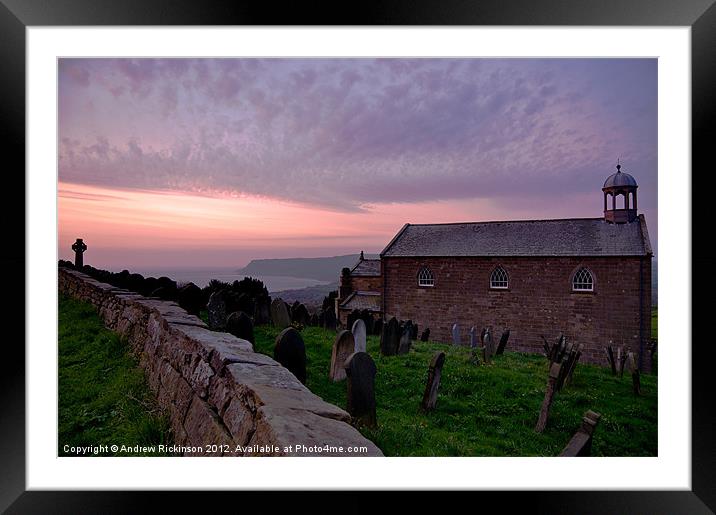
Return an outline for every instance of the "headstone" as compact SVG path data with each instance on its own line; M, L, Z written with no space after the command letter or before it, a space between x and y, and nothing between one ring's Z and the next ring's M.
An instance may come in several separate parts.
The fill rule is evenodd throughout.
M458 324L454 323L452 327L452 339L453 345L459 345L461 344L460 339L460 329Z
M364 352L358 352L349 356L345 363L345 371L347 378L347 409L356 425L364 425L368 427L376 427L375 377L377 371L376 366L370 355Z
M437 402L439 386L440 386L442 368L445 360L445 352L439 352L434 355L431 361L428 372L428 377L422 401L421 406L424 411L430 411L435 408Z
M207 304L208 320L209 329L217 331L222 330L226 327L227 313L227 309L223 289L212 293Z
M478 355L479 349L477 338L478 338L476 327L472 326L469 333L470 341L471 354L470 355L470 363L474 365L479 365L480 363ZM483 357L484 355L484 346L483 348Z
M374 329L372 334L380 336L382 333L383 325L383 320L380 316L379 318L377 318L374 324Z
M77 238L75 243L73 243L71 247L75 254L75 267L80 270L83 266L83 254L87 249L87 245L84 243L82 238Z
M483 359L486 364L490 364L492 361L492 357L494 353L494 346L491 333L488 329L483 331L484 336L483 339Z
M621 346L619 347L618 348L618 357L617 357L619 364L619 374L620 378L623 377L623 376L625 365L627 358L627 352L624 352Z
M280 329L290 326L291 322L287 307L285 302L282 299L278 298L272 301L271 306L271 318L274 326Z
M305 326L309 325L310 319L310 315L305 305L298 303L300 304L295 304L292 308L292 321Z
M430 334L430 328L426 328L422 333L420 339L421 341L426 342L429 340Z
M237 337L248 341L252 343L252 346L255 342L253 328L253 324L249 316L243 312L239 311L230 314L227 318L226 331Z
M416 340L418 337L418 325L416 324L411 322L411 331L410 336L411 340Z
M381 338L381 353L386 356L391 356L396 354L398 350L400 338L400 326L395 317L392 317L383 327Z
M324 328L335 331L337 327L337 321L334 309L333 308L329 308L323 311L324 317Z
M346 328L350 329L355 321L356 320L360 318L360 311L356 309L353 309L347 316Z
M412 344L411 337L413 332L412 328L413 328L412 324L409 320L403 327L400 336L397 354L402 355L409 353Z
M346 360L350 355L354 353L355 345L355 340L353 334L347 330L342 330L337 334L332 348L331 361L329 376L330 380L336 382L346 379L344 365Z
M609 345L605 348L606 357L607 355L607 360L611 368L612 373L613 377L617 375L617 363L616 363L612 347L613 346Z
M583 457L590 456L594 431L601 415L590 410L586 412L583 418L581 426L558 456L564 457Z
M633 391L634 395L640 395L641 391L640 380L640 373L633 351L628 353L627 361L632 377L632 381Z
M496 351L496 355L502 355L508 342L510 334L510 330L506 329L502 334Z
M271 297L261 296L256 298L255 302L254 311L254 321L256 325L261 325L270 323L271 319L270 311Z
M306 380L306 358L305 345L298 331L292 327L287 327L278 335L275 341L274 354L274 359L291 372L298 378L301 383L305 384Z
M570 353L570 358L568 362L568 369L566 374L565 383L570 384L572 380L573 375L582 352L584 349L584 345L579 343L574 351Z
M203 307L202 304L202 293L200 288L195 284L190 282L178 289L178 304L190 314L198 315Z
M355 341L355 345L354 352L366 352L367 348L367 344L366 340L367 336L367 331L366 326L363 320L360 319L355 321L352 327L351 331L353 335Z
M550 368L548 382L543 402L540 411L535 431L539 433L543 432L546 426L550 410L556 390L556 383L561 371L561 363L553 363Z
M477 331L475 327L476 326L472 326L469 331L469 339L470 347L471 349L477 347L478 344L477 339Z

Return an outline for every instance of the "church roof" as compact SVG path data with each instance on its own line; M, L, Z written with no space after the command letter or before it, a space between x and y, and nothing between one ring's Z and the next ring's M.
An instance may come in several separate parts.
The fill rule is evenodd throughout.
M541 220L430 224L406 224L381 253L381 257L424 257L483 256L487 257L518 256L643 256L652 254L644 216L640 214L638 219L632 223L616 224L606 222L604 218Z
M381 272L380 263L380 259L363 259L356 264L351 271L351 276L380 276Z
M342 304L340 304L339 308L352 310L356 309L361 310L366 309L370 311L381 311L382 308L381 303L381 293L370 291L357 291L350 294Z

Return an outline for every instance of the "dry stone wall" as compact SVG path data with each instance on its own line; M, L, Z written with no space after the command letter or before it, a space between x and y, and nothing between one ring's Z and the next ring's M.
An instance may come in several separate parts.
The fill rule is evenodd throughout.
M268 356L253 352L251 343L227 333L210 331L201 319L186 312L175 303L150 298L97 281L75 270L59 268L59 291L94 305L107 327L126 339L145 371L150 388L169 417L177 446L184 448L201 447L202 452L184 454L244 456L269 455L314 456L382 456L381 450L351 426L349 414L312 393L290 372Z

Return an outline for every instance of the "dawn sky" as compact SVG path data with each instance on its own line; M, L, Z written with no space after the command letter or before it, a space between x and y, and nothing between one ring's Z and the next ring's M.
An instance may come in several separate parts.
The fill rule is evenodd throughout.
M71 243L80 236L89 244L85 262L101 268L243 266L252 258L319 256L380 251L404 223L418 223L602 216L602 181L615 170L617 157L638 182L639 210L646 215L653 247L657 245L657 60L646 59L60 59L59 64L59 258L72 259Z

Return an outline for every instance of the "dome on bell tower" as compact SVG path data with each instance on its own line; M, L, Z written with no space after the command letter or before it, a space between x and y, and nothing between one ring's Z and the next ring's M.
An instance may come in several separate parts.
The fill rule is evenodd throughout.
M602 190L604 194L604 213L605 221L612 223L628 223L634 221L637 217L637 190L638 186L636 181L632 175L621 171L621 164L616 164L617 172L609 176L605 181ZM612 200L607 199L610 195Z

